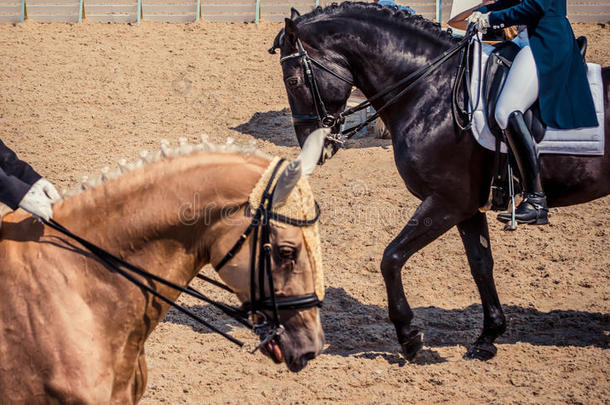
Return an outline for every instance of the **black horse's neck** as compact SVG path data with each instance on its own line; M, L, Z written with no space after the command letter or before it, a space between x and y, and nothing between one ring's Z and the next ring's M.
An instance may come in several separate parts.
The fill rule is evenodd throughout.
M318 14L314 13L307 15L305 21L298 21L300 36L304 43L311 48L314 53L320 52L320 57L340 68L349 70L354 78L354 82L368 98L410 74L457 43L450 35L440 30L438 26L418 16L412 16L399 11L369 3L344 3L335 9L327 8ZM381 116L390 115L409 106L415 107L433 96L438 103L438 91L442 91L442 86L447 86L446 93L450 94L451 79L456 68L457 57L438 67L438 71L415 88ZM377 109L383 104L384 100L380 100L372 104Z

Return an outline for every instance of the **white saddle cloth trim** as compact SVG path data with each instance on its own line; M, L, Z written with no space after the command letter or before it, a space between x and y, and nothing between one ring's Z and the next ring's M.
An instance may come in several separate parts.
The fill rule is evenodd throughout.
M604 115L603 86L600 65L589 63L587 73L597 116L600 126L593 128L582 128L563 130L548 127L544 138L537 146L539 154L559 154L603 156L604 152ZM473 114L472 132L477 142L487 149L495 151L495 138L489 129L485 115L485 110L482 95L482 85L479 89L479 76L478 72L479 66L485 67L493 46L483 43L481 56L482 64L478 63L479 56L478 43L475 43L471 85L471 94L475 95L479 91L480 100ZM502 143L501 151L506 154L506 146ZM476 99L471 102L476 103Z

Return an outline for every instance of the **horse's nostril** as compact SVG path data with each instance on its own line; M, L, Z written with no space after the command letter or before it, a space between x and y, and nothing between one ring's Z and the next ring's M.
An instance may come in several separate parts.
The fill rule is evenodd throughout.
M308 352L303 355L300 360L301 360L301 364L302 368L305 367L309 360L311 360L315 358L316 356L315 352Z
M307 365L308 361L313 359L317 356L315 352L307 352L299 357L289 358L286 359L286 363L289 369L293 372L299 372Z

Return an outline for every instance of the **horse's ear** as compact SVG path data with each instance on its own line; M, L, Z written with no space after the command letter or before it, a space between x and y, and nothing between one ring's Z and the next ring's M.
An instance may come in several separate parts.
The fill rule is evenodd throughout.
M292 19L286 18L285 19L285 37L289 42L292 46L296 46L296 42L298 38L298 31L297 27L295 23Z
M308 136L304 144L300 155L288 165L281 174L278 179L275 190L273 194L273 205L283 202L293 190L301 176L309 176L315 168L320 158L326 137L327 137L331 130L327 128L323 128L315 131Z
M300 16L300 12L293 7L291 9L291 14L290 19L294 20L298 17Z
M278 204L284 201L292 191L302 174L301 160L295 159L288 164L288 165L279 176L273 195L272 205Z
M268 53L272 54L276 54L276 49L280 48L282 44L282 39L284 36L284 29L282 29L277 35L274 40L273 45L268 51Z

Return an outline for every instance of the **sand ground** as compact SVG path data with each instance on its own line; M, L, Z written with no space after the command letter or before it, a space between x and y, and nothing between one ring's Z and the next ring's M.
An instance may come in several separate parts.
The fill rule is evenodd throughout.
M453 230L414 256L403 269L405 289L425 336L425 348L414 365L404 361L387 316L385 291L378 267L383 249L406 222L419 202L407 192L397 173L389 141L366 139L355 142L314 173L311 182L324 213L321 227L328 291L322 315L328 346L325 352L298 375L258 354L251 356L171 310L147 343L149 382L143 403L404 403L427 402L476 403L610 403L610 376L610 197L576 207L553 210L550 227L523 228L508 234L490 217L496 281L508 320L508 330L499 341L497 357L487 363L463 360L467 345L476 337L483 322L480 303L457 232ZM298 154L277 58L266 53L281 24L164 24L144 23L138 26L105 24L26 24L0 24L0 138L61 188L73 185L84 175L115 164L119 158L134 159L140 149L155 150L163 137L174 141L181 135L195 141L203 132L218 143L230 136L243 145L252 140L265 152L291 157ZM574 31L589 36L589 60L610 66L610 26L578 23ZM214 319L214 324L241 338L254 340L248 332L209 309L184 299L196 312Z

